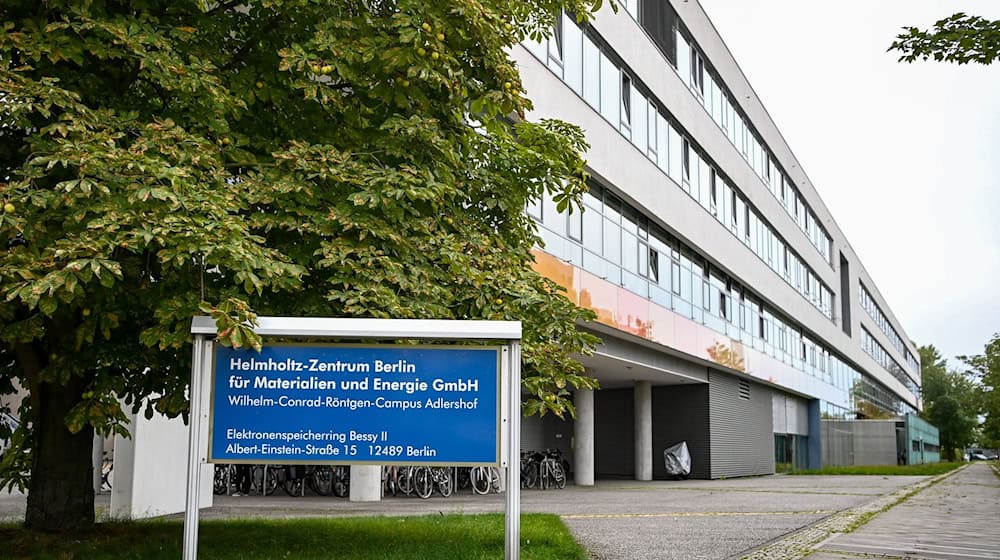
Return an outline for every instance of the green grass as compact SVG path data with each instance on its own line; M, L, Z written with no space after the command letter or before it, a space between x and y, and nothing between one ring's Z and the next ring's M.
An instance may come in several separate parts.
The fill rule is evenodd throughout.
M502 559L504 555L504 519L503 514L407 517L327 518L316 519L203 521L199 530L199 559L237 559L368 560L372 559L429 560ZM153 521L149 522L108 522L86 532L70 531L47 534L32 533L15 526L0 526L0 554L3 558L76 560L81 559L177 559L181 557L182 526L180 522ZM521 553L523 558L537 560L584 560L588 557L556 515L526 514L521 517Z
M895 465L873 466L830 466L819 469L791 471L786 474L799 475L870 475L893 476L934 476L949 472L963 465L961 462L943 462L915 465L909 465L899 466Z

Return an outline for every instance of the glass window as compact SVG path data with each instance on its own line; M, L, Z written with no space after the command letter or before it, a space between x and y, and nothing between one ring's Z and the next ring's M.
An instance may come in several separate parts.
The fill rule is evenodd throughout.
M621 72L621 76L620 123L620 130L627 138L631 138L632 116L632 105L633 101L631 81L629 77L625 72Z
M600 64L601 56L598 47L592 42L590 38L585 35L583 37L583 97L591 106L597 110L600 108Z
M657 164L660 169L669 175L670 166L669 161L669 151L670 147L669 140L669 126L663 115L658 113L651 114L651 117L655 117L656 121L657 155Z
M569 237L579 242L582 241L583 219L583 212L579 209L574 208L568 216L569 228Z
M548 40L548 66L558 75L562 78L563 40L562 19L557 19L551 35Z
M600 64L601 68L600 80L601 90L601 112L604 117L617 128L619 126L620 118L621 92L620 93L621 81L621 75L620 71L608 57L603 53L600 54L601 60Z
M542 204L541 199L530 199L527 205L526 210L527 214L531 217L539 221L543 220L542 219L542 211L543 207Z
M564 67L563 78L567 85L578 94L582 94L583 82L583 44L582 31L572 20L569 16L563 13L562 21Z
M639 252L639 245L638 240L634 235L627 233L622 233L622 265L627 271L638 274L645 274L645 270L639 268L638 256Z
M545 194L542 198L542 222L546 227L560 235L566 236L566 215L556 211L556 204L551 195Z
M669 175L678 185L682 184L684 177L684 153L686 144L679 132L675 129L673 125L669 123Z
M632 131L631 139L634 145L645 153L648 145L647 128L648 121L647 116L648 102L645 98L636 88L632 87L630 93L631 101L630 105L631 111L630 119Z
M608 260L615 264L621 264L621 230L618 224L610 220L605 218L604 223L604 257Z
M655 104L650 99L647 109L648 146L647 155L654 161L658 161L658 131L657 126L658 112Z
M600 211L592 208L586 208L582 215L583 219L583 244L585 248L599 255L602 254L603 241L602 228L602 220Z
M698 199L701 205L706 209L710 209L711 201L711 178L714 172L708 162L699 157L697 157L699 168L699 187L700 189Z
M691 73L691 50L688 43L679 29L676 29L676 45L677 71L682 81L686 84Z

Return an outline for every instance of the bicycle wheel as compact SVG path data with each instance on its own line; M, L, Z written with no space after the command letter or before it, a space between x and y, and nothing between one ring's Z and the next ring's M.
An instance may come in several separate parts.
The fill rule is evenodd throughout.
M276 489L279 483L278 476L279 470L274 468L270 468L266 465L254 465L252 472L252 482L258 494L265 495L272 495ZM266 477L266 488L262 486Z
M333 494L337 497L346 497L349 493L350 472L349 467L343 466L338 466L333 469L332 478L332 484Z
M425 467L417 467L413 475L413 485L415 493L421 498L426 499L430 497L433 492L434 486L433 476L429 468Z
M489 493L491 484L490 475L488 471L488 467L473 467L470 474L471 484L473 491L478 494L484 495Z
M330 496L333 491L333 468L324 465L315 467L308 480L313 491L322 496Z
M553 463L551 459L545 458L540 462L539 467L538 485L541 490L545 490L551 487L553 483L552 470L552 465Z
M414 490L413 483L413 474L414 467L408 467L400 467L397 471L396 485L399 491L406 495L412 494Z
M554 460L553 465L552 473L554 484L558 489L564 489L566 485L567 479L566 472L561 462L555 461Z
M214 495L224 495L228 493L229 485L229 475L230 465L217 464L214 468L213 491Z
M454 486L451 468L437 468L435 475L435 479L438 491L444 497L449 497L454 492Z
M521 476L521 482L522 488L535 488L538 482L538 464L534 462L528 462L522 465Z

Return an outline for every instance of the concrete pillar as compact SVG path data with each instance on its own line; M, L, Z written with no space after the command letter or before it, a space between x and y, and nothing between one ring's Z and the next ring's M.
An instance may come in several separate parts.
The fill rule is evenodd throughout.
M376 502L381 500L381 477L382 467L379 465L352 465L350 468L350 487L349 500L352 502Z
M594 486L595 459L594 396L593 390L581 389L575 392L574 401L576 412L576 417L574 425L573 463L574 473L574 481L577 486Z
M102 470L104 439L102 435L95 433L92 454L92 481L95 494L100 493L102 485Z
M651 381L636 381L634 389L635 476L638 481L652 481L653 462L652 435L652 404Z

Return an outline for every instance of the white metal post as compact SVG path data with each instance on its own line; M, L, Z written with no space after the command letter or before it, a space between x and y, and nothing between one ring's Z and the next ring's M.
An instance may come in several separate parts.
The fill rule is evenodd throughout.
M505 560L520 560L520 449L521 405L520 401L521 369L520 341L512 340L509 344L509 351L508 418L508 454L506 500L505 556Z
M193 347L192 368L189 396L190 403L189 418L189 435L187 487L183 536L183 560L197 560L197 554L200 494L201 404L201 393L205 362L203 354L205 350L205 336L200 334L195 336Z

